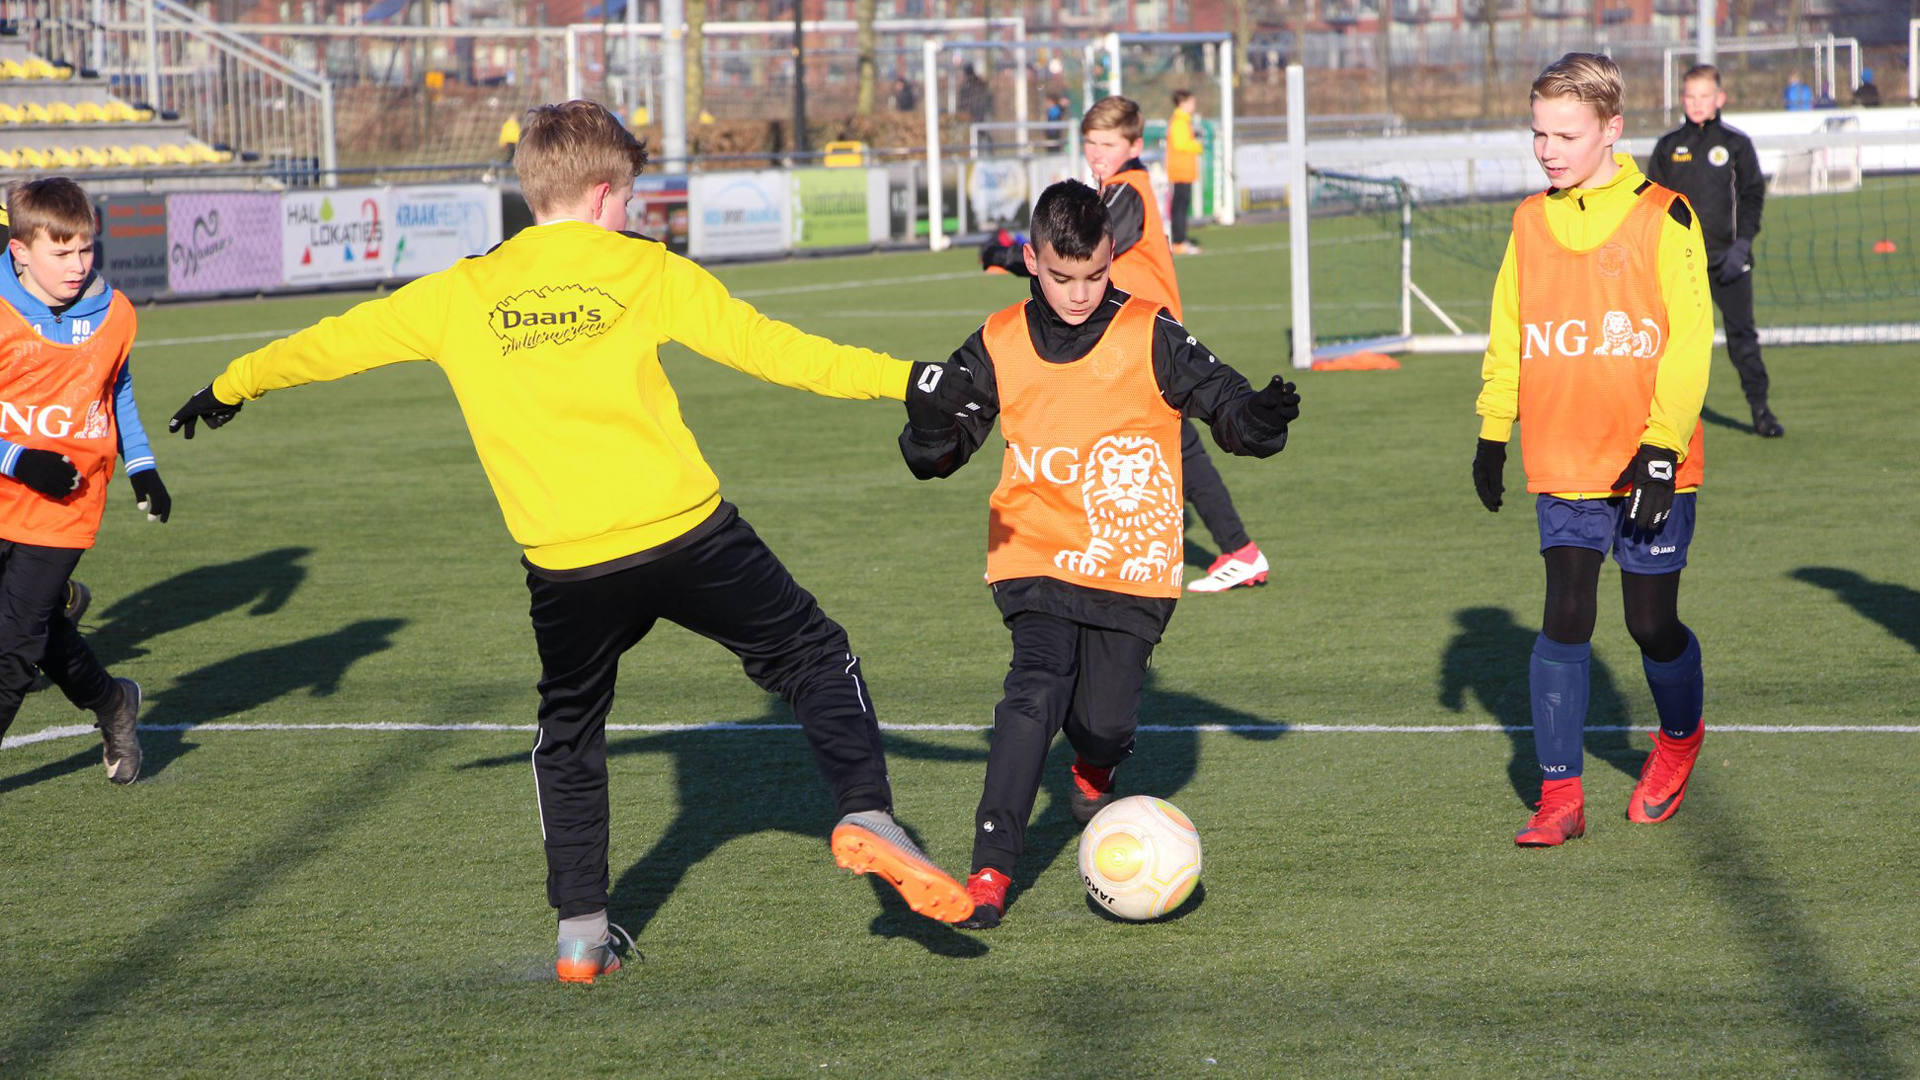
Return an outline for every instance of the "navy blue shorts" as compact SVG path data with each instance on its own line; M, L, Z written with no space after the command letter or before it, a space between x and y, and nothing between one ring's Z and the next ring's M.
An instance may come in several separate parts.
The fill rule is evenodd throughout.
M1536 506L1541 550L1566 546L1587 548L1604 554L1610 551L1623 571L1646 575L1673 573L1684 568L1695 525L1696 493L1676 493L1670 514L1658 529L1650 533L1634 529L1626 513L1627 498L1569 500L1546 494L1538 496Z

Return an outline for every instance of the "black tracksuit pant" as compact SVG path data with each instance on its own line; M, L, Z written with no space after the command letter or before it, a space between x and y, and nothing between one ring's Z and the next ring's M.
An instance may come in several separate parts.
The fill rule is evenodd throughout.
M724 524L661 557L595 576L556 581L529 572L530 614L541 662L539 735L532 755L548 869L548 897L562 919L596 912L607 907L609 815L605 733L619 659L662 618L715 641L738 655L749 678L790 705L841 813L890 808L891 800L878 722L844 631L792 577L747 523L723 503Z
M1169 209L1171 241L1175 245L1187 243L1192 202L1193 182L1175 182L1172 187Z
M1182 422L1182 447L1183 491L1223 554L1235 551L1251 542L1228 491L1191 420Z
M1730 358L1737 371L1743 392L1752 410L1757 411L1767 406L1770 382L1763 360L1755 322L1752 273L1743 273L1731 284L1721 284L1718 276L1710 271L1709 276L1712 299L1720 310Z
M0 540L0 736L9 728L35 680L36 669L45 672L73 704L84 709L97 709L115 693L111 678L64 612L65 587L84 550L50 547Z
M972 871L992 867L1011 875L1020 855L1051 741L1063 729L1078 755L1095 767L1112 767L1132 753L1141 691L1154 644L1132 634L1088 625L1044 612L1024 611L1006 619L1013 638L1013 656L1002 699L995 710L982 798L977 811Z

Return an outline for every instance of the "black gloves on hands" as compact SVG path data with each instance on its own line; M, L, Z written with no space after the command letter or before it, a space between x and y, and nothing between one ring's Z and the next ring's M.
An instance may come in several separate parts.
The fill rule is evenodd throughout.
M967 368L953 363L936 364L917 362L912 365L905 401L910 426L919 431L945 433L962 421L976 417L992 404L990 397L973 382Z
M244 403L228 404L221 401L214 395L210 385L197 392L173 415L168 426L169 432L181 432L189 441L194 437L196 421L204 420L209 429L217 429L233 419L241 409Z
M137 506L147 513L149 522L165 523L169 519L171 507L171 497L157 470L151 469L127 475L135 495Z
M81 477L68 456L43 449L26 448L22 450L14 466L12 477L31 489L51 499L59 500L67 497L80 487Z
M1675 497L1677 454L1665 448L1642 444L1633 459L1614 482L1613 487L1617 489L1631 485L1627 512L1636 529L1650 532L1658 529L1669 515Z
M1507 443L1480 438L1478 442L1472 468L1475 489L1481 502L1491 512L1497 513L1501 507L1504 488L1503 476L1507 447Z
M1745 274L1751 271L1753 264L1751 242L1744 239L1738 239L1731 243L1724 251L1713 267L1717 282L1722 285L1732 284Z
M1284 429L1300 415L1300 396L1296 391L1295 384L1285 381L1282 376L1275 374L1268 385L1253 395L1247 405L1248 411L1263 424L1272 429Z

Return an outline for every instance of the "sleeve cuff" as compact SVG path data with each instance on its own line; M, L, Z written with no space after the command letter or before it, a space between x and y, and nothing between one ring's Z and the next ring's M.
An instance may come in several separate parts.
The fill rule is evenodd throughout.
M1482 418L1482 422L1479 437L1491 441L1505 443L1510 441L1514 424L1514 420L1502 418L1487 416Z
M210 383L213 396L223 404L230 405L240 405L251 398L235 389L230 378L229 374L223 372Z
M883 372L880 383L880 396L898 401L904 401L913 364L909 361L889 358L889 367Z

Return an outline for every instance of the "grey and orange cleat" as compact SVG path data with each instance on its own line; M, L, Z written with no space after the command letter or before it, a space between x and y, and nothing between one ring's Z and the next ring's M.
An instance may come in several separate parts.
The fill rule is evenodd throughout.
M96 727L100 730L103 741L103 762L109 780L120 785L131 784L137 779L141 768L143 756L137 732L137 718L142 699L140 684L130 679L116 677L117 694L108 705L96 713Z
M591 984L597 976L618 972L622 965L617 949L616 932L630 951L633 947L633 940L622 927L607 922L608 930L597 943L581 938L564 938L559 940L555 969L556 978L561 982Z
M943 922L958 923L973 914L974 902L965 889L949 875L931 862L887 811L875 810L846 814L832 831L830 842L837 865L860 874L876 873L894 887L914 912Z

